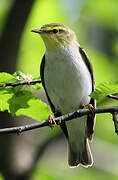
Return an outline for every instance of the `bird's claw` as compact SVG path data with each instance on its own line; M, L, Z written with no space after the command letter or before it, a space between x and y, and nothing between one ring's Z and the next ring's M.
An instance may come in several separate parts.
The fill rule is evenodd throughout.
M94 116L95 112L95 108L90 104L88 104L84 106L83 109L89 109Z
M49 118L49 125L52 129L56 123L54 119L53 114L50 114L48 120Z

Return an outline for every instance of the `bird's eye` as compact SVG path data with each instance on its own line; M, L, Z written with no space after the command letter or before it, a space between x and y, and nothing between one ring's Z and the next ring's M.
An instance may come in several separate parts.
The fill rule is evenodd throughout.
M59 32L59 30L57 29L53 29L53 33L55 34Z

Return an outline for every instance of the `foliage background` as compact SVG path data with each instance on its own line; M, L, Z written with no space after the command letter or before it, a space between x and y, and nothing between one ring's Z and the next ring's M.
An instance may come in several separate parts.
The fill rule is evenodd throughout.
M113 82L117 81L118 67L118 25L117 21L118 17L118 1L116 0L109 1L105 0L58 0L60 1L52 0L35 0L31 11L26 24L20 40L20 45L18 53L17 62L17 69L34 76L39 76L39 69L41 60L44 53L45 49L42 39L38 35L31 33L32 29L40 28L43 24L54 22L58 22L66 24L76 32L79 42L81 45L87 52L92 62L95 75L96 86L102 82ZM59 136L57 139L52 141L46 148L45 152L42 156L39 161L36 162L35 167L32 173L32 179L35 180L41 179L46 180L57 180L63 178L63 179L74 180L78 179L83 180L96 179L114 179L114 180L118 178L118 158L117 154L118 150L118 138L114 131L113 123L112 118L109 114L103 115L97 115L94 139L91 145L92 150L94 159L94 163L93 167L89 168L85 168L81 167L74 169L68 168L67 161L67 150L65 138L63 136ZM0 37L2 37L2 33L6 22L9 15L10 10L14 1L10 0L0 0ZM117 101L104 98L104 99L97 101L97 106L110 106L117 105L118 103ZM46 135L47 141L48 143L48 139L52 139L58 134L59 130L55 129L53 133L46 128L48 132ZM35 137L40 139L41 131L40 135Z

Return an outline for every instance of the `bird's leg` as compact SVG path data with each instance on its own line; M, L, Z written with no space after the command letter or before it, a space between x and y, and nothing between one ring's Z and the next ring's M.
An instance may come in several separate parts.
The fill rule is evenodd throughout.
M50 114L48 118L49 122L49 125L52 129L56 123L54 119L54 113Z

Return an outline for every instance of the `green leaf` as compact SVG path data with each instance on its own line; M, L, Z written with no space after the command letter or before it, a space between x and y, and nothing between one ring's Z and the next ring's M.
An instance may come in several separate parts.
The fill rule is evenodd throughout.
M34 85L31 86L34 88L37 90L38 90L42 87L42 83L38 83Z
M108 95L118 93L118 82L110 83L112 82L103 82L105 83L101 83L97 86L95 91L91 93L91 95L90 96L95 99L98 100L103 98L107 96Z
M14 87L4 87L5 85L5 83L20 81L24 80L23 77L27 77L25 78L29 77L21 72L17 72L12 75L2 72L4 73L0 73L0 83L3 87L0 88L0 111L4 111L6 110L13 115L22 115L29 116L39 121L45 119L47 119L51 111L49 107L37 97L36 97L34 92L37 91L34 89L38 89L37 90L41 87L41 84L31 85L33 86L26 85L22 85ZM17 76L19 79L18 81L16 78Z
M28 99L34 98L34 97L31 92L27 91L18 90L20 91L18 91L17 89L17 92L13 94L13 96L8 100L10 113L12 114L16 114L17 111L21 108L28 108L28 104L26 103L30 100Z
M32 87L38 90L39 89L42 87L42 83L38 83L33 85L32 86ZM40 80L41 79L39 75L38 77L34 77L33 80Z
M8 110L8 112L10 112L9 107L9 103L8 102L11 97L12 99L13 93L11 88L0 88L0 111L3 111Z
M14 72L13 76L15 77L20 76L23 74L25 74L20 71L15 71L17 72Z
M15 77L12 75L8 73L4 72L0 73L0 83L5 83L8 82L6 83L16 81Z
M33 94L32 90L33 89L28 86L18 86L14 88L0 88L0 111L4 111L6 110L13 115L18 115L16 116L23 115L28 116L33 118L39 121L47 119L49 115L51 112L50 108L43 102L37 97Z
M31 117L39 121L42 120L47 119L49 115L51 112L50 108L43 102L37 97L34 95L33 90L30 86L26 86L20 87L19 86L15 88L15 92L14 94L8 102L9 103L9 107L10 113L14 114L18 116L19 115L23 115Z
M26 74L24 74L24 73L20 71L17 71L13 74L15 78L19 81L31 81L32 79L32 75Z
M51 112L50 107L46 105L46 104L36 97L34 98L33 98L28 101L27 102L27 108L25 107L23 107L18 110L17 109L16 115L23 115L31 117L34 119L39 120L37 121L44 120L48 119L49 114L51 114Z

